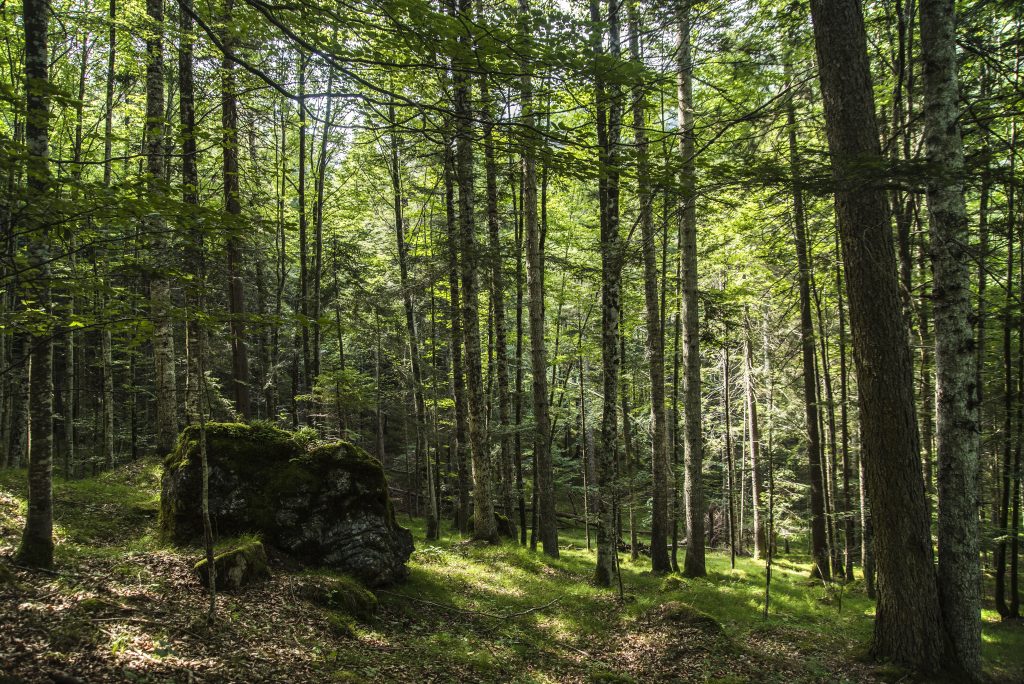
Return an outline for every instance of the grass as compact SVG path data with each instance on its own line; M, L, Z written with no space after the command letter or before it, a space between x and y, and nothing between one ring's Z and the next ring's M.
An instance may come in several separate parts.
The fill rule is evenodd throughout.
M12 615L26 605L39 605L40 618L58 615L58 624L23 655L59 667L122 668L140 681L173 681L213 663L224 678L275 679L274 673L288 672L294 681L514 681L518 682L747 681L897 681L907 673L865 659L875 609L858 580L843 588L809 580L810 558L794 553L776 559L768 618L764 618L764 563L740 556L732 569L727 553L709 552L707 579L652 576L648 561L621 561L622 591L597 588L591 581L595 559L580 530L560 530L561 556L556 560L512 544L490 546L473 543L446 526L440 540L425 542L423 522L400 516L417 539L407 583L377 593L380 607L375 617L354 622L337 609L301 599L310 574L280 567L266 586L221 598L219 624L210 631L200 625L206 600L188 571L201 550L165 546L155 535L159 496L159 463L145 461L93 478L71 481L57 479L54 484L58 567L71 574L52 581L18 570L18 580L32 589L11 606ZM1024 668L1024 630L1020 624L1000 622L993 611L985 609L983 643L986 673L993 681L1017 681ZM19 536L25 496L24 471L0 471L0 561L11 554ZM219 549L239 541L222 540Z

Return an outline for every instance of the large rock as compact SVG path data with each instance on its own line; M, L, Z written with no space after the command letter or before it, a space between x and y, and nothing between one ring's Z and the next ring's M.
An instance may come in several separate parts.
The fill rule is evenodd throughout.
M307 450L288 433L266 424L210 424L206 425L211 520L215 533L221 536L257 532L267 542L306 563L342 570L371 587L391 583L407 576L405 564L413 549L411 533L397 524L381 464L353 444L337 442ZM202 539L201 476L197 427L191 426L180 435L176 449L165 461L161 501L161 529L165 537L179 544Z

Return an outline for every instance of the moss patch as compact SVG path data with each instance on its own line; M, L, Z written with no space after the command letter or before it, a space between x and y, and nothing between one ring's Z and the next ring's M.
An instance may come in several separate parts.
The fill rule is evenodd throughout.
M355 619L365 622L371 619L377 611L378 603L376 596L355 579L342 574L321 572L317 573L307 573L303 580L301 592L302 596L314 604L335 611L341 611Z
M214 565L217 589L236 590L269 576L266 553L261 542L256 541L248 543L215 556ZM194 565L194 570L203 586L209 586L210 573L207 559L204 558Z

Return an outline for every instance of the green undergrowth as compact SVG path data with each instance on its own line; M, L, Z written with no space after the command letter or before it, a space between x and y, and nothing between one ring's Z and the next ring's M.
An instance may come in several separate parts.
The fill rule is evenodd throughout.
M651 575L647 558L634 563L621 557L622 586L609 589L592 585L595 556L581 530L560 530L560 558L554 559L511 543L495 546L469 541L445 524L440 540L427 541L423 522L403 515L400 523L412 529L416 545L407 582L372 593L339 573L274 566L279 583L261 587L256 593L225 597L222 609L230 621L246 613L246 603L279 587L287 594L275 599L301 605L301 618L321 627L320 636L300 643L326 681L428 680L549 682L564 681L621 682L658 680L638 672L638 663L663 656L666 667L683 661L689 669L664 678L691 681L897 681L907 673L866 660L873 625L874 603L866 597L862 581L829 585L809 579L810 558L795 552L775 559L768 617L764 617L765 563L741 555L732 569L728 553L709 552L707 578ZM58 568L71 569L91 560L107 563L114 574L142 578L139 559L149 554L173 554L192 565L202 552L196 547L171 547L156 535L161 463L149 459L93 478L54 481ZM1000 623L994 612L985 608L983 644L986 671L995 681L1014 681L1024 667L1024 627L1018 623ZM0 528L6 541L16 540L25 503L25 471L0 471ZM218 553L259 540L248 536L218 540ZM285 653L299 643L291 636L281 650ZM664 641L647 640L657 632ZM239 621L232 629L250 629ZM269 638L264 631L252 639Z

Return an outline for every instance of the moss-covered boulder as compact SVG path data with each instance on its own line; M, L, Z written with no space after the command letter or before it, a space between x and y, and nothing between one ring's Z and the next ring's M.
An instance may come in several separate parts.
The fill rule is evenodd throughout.
M325 608L342 612L362 622L370 620L378 609L377 597L357 581L344 575L327 575L320 573L313 573L305 576L301 582L299 593L313 604Z
M291 435L268 424L212 423L207 425L207 452L210 469L210 514L215 533L221 536L255 532L273 546L306 563L344 571L371 587L402 580L407 574L406 563L413 549L411 533L397 524L381 464L353 444L337 442L308 449ZM161 501L161 531L165 537L179 544L202 539L201 496L201 469L199 463L198 428L192 426L181 433L175 450L165 460Z
M266 552L261 542L253 541L214 556L216 589L230 591L239 589L266 578L269 574ZM210 574L208 560L204 558L193 567L203 586L209 587Z

